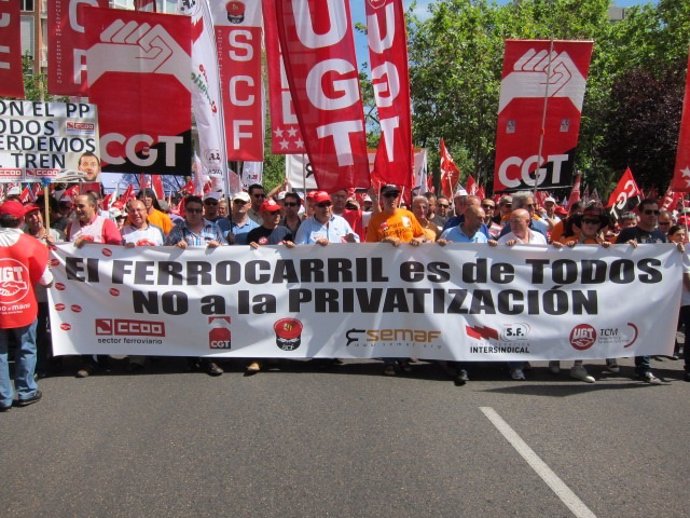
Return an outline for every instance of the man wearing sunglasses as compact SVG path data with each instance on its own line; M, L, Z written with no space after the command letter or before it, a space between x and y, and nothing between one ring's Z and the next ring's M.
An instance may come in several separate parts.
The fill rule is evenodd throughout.
M215 192L211 191L206 194L203 201L204 207L204 218L208 221L216 223L224 234L231 228L228 220L220 215L219 211L220 205L220 200L222 197L222 192Z
M248 216L259 225L263 222L260 212L261 205L262 205L266 198L263 186L259 184L253 184L248 187L248 192L251 202L251 206L248 211Z
M251 201L248 192L240 191L234 195L232 199L230 221L230 230L226 235L227 243L238 245L248 245L247 237L249 232L260 225L250 218L249 219L248 212Z
M289 229L294 237L302 222L299 213L301 206L301 197L295 192L285 192L283 202L283 216L279 224Z
M371 217L368 227L366 241L371 243L376 242L386 242L397 246L403 243L409 243L417 246L425 241L423 229L412 212L398 207L401 190L395 185L390 184L382 187L380 194L382 210Z
M331 198L329 194L323 191L319 191L313 196L314 208L314 215L303 222L297 232L295 239L295 244L317 244L325 246L331 243L355 243L359 242L359 237L344 218L333 214Z
M636 248L640 244L647 244L666 243L667 241L665 233L658 229L658 219L660 212L658 202L654 199L648 198L641 201L638 206L639 220L636 226L622 229L616 240L616 244L628 244ZM647 383L654 384L659 384L663 382L652 373L649 356L635 356L635 371L638 378ZM607 359L607 366L609 371L618 373L620 369L615 359Z

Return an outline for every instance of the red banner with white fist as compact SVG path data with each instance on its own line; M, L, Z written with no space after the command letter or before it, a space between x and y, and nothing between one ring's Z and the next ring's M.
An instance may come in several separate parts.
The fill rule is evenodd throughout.
M20 99L24 97L24 91L22 67L22 59L20 29L20 15L19 2L0 2L0 96L12 97Z
M100 143L103 171L138 173L178 174L190 172L191 166L191 80L190 76L191 26L189 17L110 9L90 8L84 10L85 16L89 96L91 101L98 105L101 135Z
M675 167L671 183L671 187L674 191L681 192L690 192L690 57L689 55L684 98L678 143Z
M48 90L51 94L75 96L85 96L87 91L86 70L86 34L84 13L93 7L108 8L108 0L54 0L47 3L48 65Z
M550 189L569 186L572 182L573 162L579 135L580 120L587 78L593 46L591 41L506 40L498 113L494 191L501 192L528 189Z
M381 130L381 137L375 160L374 176L381 179L386 183L412 188L413 153L411 123L410 92L405 24L402 0L366 0L366 7L368 43L371 66L371 77Z
M263 93L261 74L261 19L262 15L261 0L249 0L239 1L233 0L229 2L211 2L219 61L227 155L228 160L249 161L263 161Z
M276 21L287 77L305 145L319 188L330 192L344 188L368 188L370 184L367 157L366 134L348 0L276 0Z

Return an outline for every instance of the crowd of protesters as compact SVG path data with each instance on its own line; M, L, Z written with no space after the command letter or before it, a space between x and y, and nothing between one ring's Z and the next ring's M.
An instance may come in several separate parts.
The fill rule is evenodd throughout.
M379 242L397 246L444 246L452 242L508 247L520 244L535 244L569 248L586 245L608 247L611 243L631 245L672 242L684 251L690 210L681 205L673 210L660 210L657 200L645 199L631 212L614 221L600 203L573 203L566 209L547 196L539 206L532 191L483 199L460 191L451 199L430 193L406 195L397 185L384 185L377 191L359 195L343 190L332 193L313 191L305 193L278 191L267 194L259 183L226 198L219 192L208 192L201 196L186 196L177 212L146 187L120 207L102 207L101 193L94 191L81 192L70 199L49 198L50 227L45 227L42 211L45 201L40 199L34 204L23 204L10 192L0 206L0 258L10 257L25 263L31 273L28 310L17 319L0 312L0 411L37 402L42 397L33 375L37 365L41 376L60 367L60 358L51 358L46 286L50 284L47 245L67 241L79 248L94 243L130 246L210 247L248 245L255 248L266 245L298 246L312 244ZM690 267L686 266L683 279L684 291L678 325L689 330L683 349L686 382L690 379ZM106 365L108 357L83 356L76 377L88 377ZM652 384L661 383L651 370L649 357L635 357L635 374L640 380ZM408 358L385 358L383 374L393 376L412 370ZM189 366L217 377L224 372L221 363L202 358L189 360ZM569 372L571 377L588 383L596 382L581 361L575 361ZM459 385L469 381L467 364L444 364ZM524 381L527 363L511 361L508 366L511 379ZM8 347L12 340L15 345L14 393L9 373ZM130 356L128 366L133 372L145 369L147 358ZM258 359L247 359L246 374L256 374L264 367ZM608 359L606 369L615 373L621 370L615 359ZM548 369L556 375L560 370L560 361L551 361ZM676 344L674 359L680 356L681 344ZM410 199L409 211L404 200ZM36 243L42 251L36 254Z

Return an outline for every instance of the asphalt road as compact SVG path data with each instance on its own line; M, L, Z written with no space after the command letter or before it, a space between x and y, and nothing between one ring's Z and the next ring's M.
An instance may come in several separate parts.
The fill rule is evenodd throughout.
M295 363L250 377L242 377L241 364L229 364L223 377L213 378L197 372L186 372L182 361L157 362L147 374L131 375L119 370L81 380L65 375L39 381L45 397L38 404L0 414L1 465L0 512L3 517L274 516L436 516L613 517L688 516L690 505L689 384L682 381L682 361L654 361L655 372L669 381L658 387L631 380L631 361L625 360L622 374L603 376L603 361L589 368L599 381L591 385L550 374L544 364L536 364L525 382L514 382L496 368L477 366L470 371L473 381L457 388L436 365L416 363L412 374L394 378L382 377L380 363L368 362L325 368L313 363ZM565 505L563 489L552 489L487 417L493 410L579 501Z

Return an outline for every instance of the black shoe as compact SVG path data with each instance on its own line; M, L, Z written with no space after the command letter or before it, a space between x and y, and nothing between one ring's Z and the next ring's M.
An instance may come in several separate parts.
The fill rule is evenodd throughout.
M456 386L460 386L464 385L469 381L469 377L467 371L464 369L460 369L457 373L454 379L454 383Z
M38 389L35 394L32 396L28 398L24 399L19 399L15 404L19 407L24 407L35 403L41 400L42 396L42 392Z
M684 381L689 382L690 382L690 371L686 371L684 377Z
M208 375L213 376L219 376L223 374L223 369L218 365L214 362L210 361L208 361L205 366L205 370Z
M11 405L9 406L0 405L0 412L5 412L11 409Z

